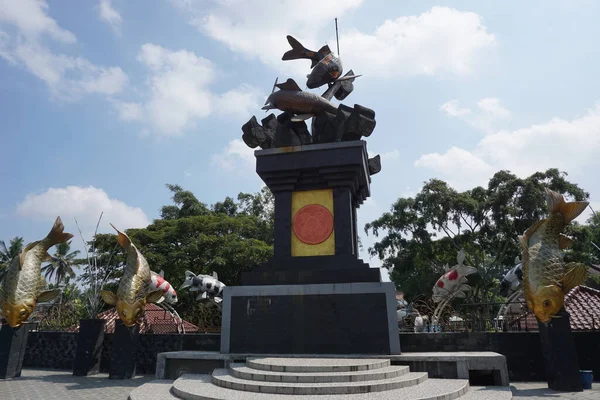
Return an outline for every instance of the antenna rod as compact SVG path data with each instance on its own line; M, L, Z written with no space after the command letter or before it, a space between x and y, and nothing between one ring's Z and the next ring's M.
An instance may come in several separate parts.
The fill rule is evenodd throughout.
M335 19L336 34L337 48L338 57L340 55L339 46L338 28L337 21L337 16Z

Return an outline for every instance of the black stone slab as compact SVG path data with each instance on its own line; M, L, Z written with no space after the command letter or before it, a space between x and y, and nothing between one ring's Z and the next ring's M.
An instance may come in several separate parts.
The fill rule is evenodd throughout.
M0 379L8 379L18 377L20 377L26 348L29 329L28 324L24 324L17 328L13 328L6 324L0 326Z
M395 307L394 286L390 283L352 283L330 285L262 286L256 287L242 286L226 288L223 305L223 324L221 336L221 353L228 354L355 354L387 355L400 353Z
M130 379L135 377L136 369L136 356L139 338L139 331L140 327L138 323L132 327L126 327L120 319L116 321L115 330L113 337L111 357L109 373L109 379Z
M541 341L542 353L544 358L547 384L550 389L558 391L576 392L583 391L582 384L580 378L578 361L576 349L570 325L569 314L564 309L556 315L560 318L554 318L546 325L538 321L539 333Z
M104 331L106 320L102 319L86 319L80 321L79 332L77 338L77 345L75 357L73 364L73 376L84 376L99 374L101 360L102 348L104 337Z

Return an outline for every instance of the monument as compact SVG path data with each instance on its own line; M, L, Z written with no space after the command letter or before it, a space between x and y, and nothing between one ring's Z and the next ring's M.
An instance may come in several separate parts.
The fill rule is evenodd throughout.
M358 76L351 70L343 77L341 59L325 45L317 52L306 49L293 37L287 36L292 49L283 55L282 60L306 58L312 61L312 71L306 84L310 88L329 86L322 96L303 91L293 79L275 85L263 110L278 109L283 112L277 116L270 114L259 125L254 115L242 128L244 142L251 148L262 148L255 152L257 173L273 193L275 204L275 232L274 255L267 263L250 272L242 273L241 286L224 288L221 353L298 354L400 354L399 337L397 333L395 287L391 282L382 282L379 269L370 267L358 257L357 209L370 195L371 176L381 171L380 156L368 159L367 146L363 138L371 135L376 125L374 111L359 104L334 106L330 101L333 97L343 101L353 90L353 82ZM312 117L311 133L304 121Z

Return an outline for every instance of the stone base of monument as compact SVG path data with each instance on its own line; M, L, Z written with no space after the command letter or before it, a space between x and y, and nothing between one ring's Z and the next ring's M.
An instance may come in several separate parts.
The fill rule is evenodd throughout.
M542 323L538 322L540 336L543 356L545 361L545 366L548 388L558 391L576 392L583 391L582 383L580 379L578 360L573 336L571 331L569 315L564 309L556 315L560 318L553 319L546 325Z
M221 342L221 353L286 354L376 354L380 355L401 354L397 326L395 291L394 285L390 282L372 283L248 286L227 287L224 291Z
M123 324L122 320L116 320L115 331L113 337L109 375L109 379L130 379L135 377L136 367L136 355L139 338L139 331L140 327L138 323L132 327L128 327Z
M30 328L30 324L24 324L17 328L13 328L6 324L0 326L0 379L6 379L20 377L25 353L28 335Z
M432 379L427 372L413 371L411 367L404 365L394 365L393 359L404 356L384 357L349 357L248 357L242 362L228 362L225 367L214 369L211 373L197 374L185 373L174 380L158 379L141 386L130 393L129 400L200 399L232 399L261 400L280 399L284 396L301 395L305 400L326 398L343 400L432 399L508 400L513 397L509 386L484 386L475 388L471 387L468 379Z

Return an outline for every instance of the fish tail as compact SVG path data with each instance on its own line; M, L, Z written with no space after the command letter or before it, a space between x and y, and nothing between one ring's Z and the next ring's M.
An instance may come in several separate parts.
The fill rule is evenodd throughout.
M118 243L121 247L125 249L129 247L131 245L131 241L129 237L124 233L119 230L111 223L110 226L114 228L117 233L117 239Z
M292 49L283 54L282 60L311 59L311 68L313 68L318 62L317 54L313 51L306 49L299 41L288 34L287 39L292 48Z
M585 209L588 206L589 202L583 201L566 202L562 194L558 193L547 188L545 188L547 198L548 210L551 213L558 213L563 215L565 225L569 223L580 215Z
M55 245L59 243L65 242L71 239L75 235L68 233L64 233L64 226L59 215L56 220L51 230L44 240L44 244L47 250L48 249Z

